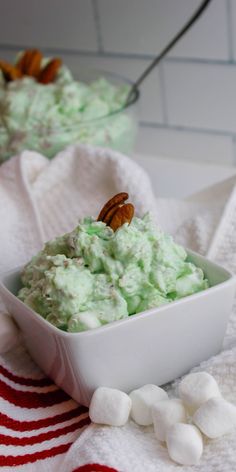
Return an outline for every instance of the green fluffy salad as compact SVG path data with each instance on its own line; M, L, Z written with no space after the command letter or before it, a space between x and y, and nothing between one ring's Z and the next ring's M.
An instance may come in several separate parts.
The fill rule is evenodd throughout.
M185 249L174 242L172 237L166 234L156 226L148 213L142 218L134 217L130 224L125 223L115 232L103 222L90 217L82 219L73 231L46 243L44 249L35 256L25 267L21 276L23 286L17 295L20 299L53 325L69 332L77 332L99 327L112 321L119 320L146 310L163 305L208 288L209 284L202 270L189 261Z

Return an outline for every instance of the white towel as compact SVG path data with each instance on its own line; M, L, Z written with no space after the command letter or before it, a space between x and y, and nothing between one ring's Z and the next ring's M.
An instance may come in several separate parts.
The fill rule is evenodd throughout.
M0 167L0 250L1 270L6 270L24 263L43 246L43 242L69 230L76 226L79 217L88 214L96 215L105 201L114 194L120 191L127 191L139 215L147 211L153 212L158 223L164 230L172 233L179 242L210 257L221 264L236 272L236 194L234 177L205 191L183 201L155 198L147 175L134 161L114 151L83 146L71 146L50 161L35 152L24 151L21 155L12 158ZM23 465L5 466L2 470L41 471L88 471L97 470L127 472L169 472L180 467L170 461L166 449L155 440L152 427L141 428L130 422L122 428L90 426L82 433L69 437L73 444L68 451L52 458L46 457ZM199 367L213 374L219 383L225 397L236 404L236 310L233 310L228 326L224 344L225 350L213 359L209 359ZM236 459L234 453L236 446L236 433L222 439L206 443L200 465L193 467L181 467L183 471L231 472L236 469ZM12 381L7 372L16 372L24 378L30 375L37 378L41 375L21 346L0 357L0 364L5 366L6 372L0 373L10 386L19 389L22 382L15 377ZM21 446L5 445L0 443L0 464L4 457L17 456L22 454ZM53 439L44 442L46 450L56 446L61 447L61 442L53 444ZM2 343L2 350L14 345L16 338L14 334L7 344ZM169 386L170 395L174 395L176 382ZM10 411L10 417L17 417L18 407L14 407L14 413ZM6 427L0 423L0 434L6 433ZM40 388L25 386L26 391ZM29 411L25 412L25 421L29 416ZM29 451L35 451L35 447L30 446ZM27 433L20 432L20 437ZM52 385L48 390L56 388ZM87 464L86 468L81 466Z

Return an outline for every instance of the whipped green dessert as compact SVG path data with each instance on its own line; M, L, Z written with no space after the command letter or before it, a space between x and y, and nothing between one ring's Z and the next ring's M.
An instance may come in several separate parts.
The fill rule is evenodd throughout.
M34 77L27 75L8 81L0 67L0 162L25 149L35 150L50 158L66 146L77 142L109 147L125 152L130 151L134 140L135 128L135 123L128 110L123 110L125 101L129 90L129 85L123 84L118 86L113 84L102 76L89 83L74 79L69 69L65 66L60 66L54 81L47 84L39 83ZM43 59L41 64L46 65L49 59Z
M23 286L18 295L20 299L51 323L57 327L70 332L77 332L99 327L112 321L119 320L151 308L160 306L207 288L209 283L204 277L203 271L188 260L187 255L184 248L175 243L171 237L157 228L148 213L142 218L134 217L129 225L127 222L114 231L102 221L97 221L91 217L84 218L73 231L46 243L44 249L35 256L25 267L21 277Z

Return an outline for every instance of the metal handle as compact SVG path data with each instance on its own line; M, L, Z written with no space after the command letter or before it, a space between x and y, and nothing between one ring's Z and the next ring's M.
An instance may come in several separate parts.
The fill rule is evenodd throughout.
M183 27L176 35L161 52L151 63L141 75L135 82L132 86L131 90L130 90L126 100L126 106L128 105L133 95L137 90L140 85L153 69L163 58L173 47L179 40L183 36L202 14L211 1L212 0L203 0L200 5L193 15L192 15L188 21Z

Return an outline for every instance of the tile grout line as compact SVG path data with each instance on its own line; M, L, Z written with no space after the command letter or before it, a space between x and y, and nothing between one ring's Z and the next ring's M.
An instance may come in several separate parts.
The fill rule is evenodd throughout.
M104 51L103 42L101 25L99 8L97 0L91 0L92 7L96 30L97 40L98 50L100 53Z
M187 133L204 134L210 136L217 136L235 138L235 145L236 143L236 133L228 131L218 130L214 130L206 128L200 128L188 127L179 125L163 124L161 123L144 121L140 120L139 122L140 126L144 128L155 129L161 129L179 132Z
M69 55L78 55L85 56L93 58L94 57L102 58L121 59L145 60L148 61L154 58L155 56L151 54L121 53L114 52L101 50L95 51L75 49L66 48L68 49L59 48L41 47L42 51L50 53ZM173 57L164 58L166 63L190 64L209 65L230 66L236 67L236 60L225 60L217 59L191 58ZM20 48L21 49L25 49L29 46L22 44L14 45L5 43L0 45L0 51L18 52ZM100 45L101 49L104 46Z
M160 63L158 69L158 73L160 85L161 105L163 117L163 124L168 125L169 121L168 116L167 102L166 95L166 88L164 72L163 63Z
M236 165L236 135L234 135L233 137L232 135L233 155L233 164Z
M228 36L228 49L229 59L232 64L234 60L234 49L233 40L232 15L231 0L225 0L226 2L226 7L227 23L228 29L227 27Z

